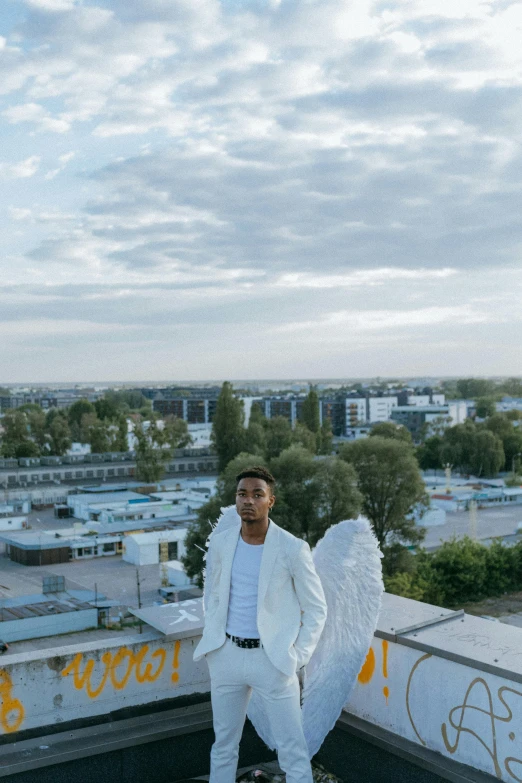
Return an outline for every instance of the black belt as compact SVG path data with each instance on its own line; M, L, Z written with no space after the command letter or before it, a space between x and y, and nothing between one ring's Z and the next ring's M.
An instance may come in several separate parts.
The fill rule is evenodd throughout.
M230 635L231 634L226 633L226 637L230 639L234 644L241 648L245 648L252 649L261 647L261 642L259 638L242 638Z

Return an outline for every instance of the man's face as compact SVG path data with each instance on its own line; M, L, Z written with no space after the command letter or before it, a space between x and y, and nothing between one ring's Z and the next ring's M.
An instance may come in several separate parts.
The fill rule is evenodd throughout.
M274 506L275 499L268 484L263 479L247 477L240 480L236 492L236 509L243 522L250 524L261 521L266 520L270 510Z

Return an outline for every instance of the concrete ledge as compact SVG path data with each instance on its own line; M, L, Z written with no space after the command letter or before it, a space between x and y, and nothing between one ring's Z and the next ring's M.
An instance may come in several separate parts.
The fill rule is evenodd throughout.
M401 758L452 783L493 783L497 778L468 766L447 758L441 754L419 745L382 728L343 711L343 712L335 727L356 737L362 739L396 757Z
M8 743L0 747L0 778L69 761L77 761L83 758L107 753L188 733L202 731L212 727L212 714L210 702L197 704L154 714L42 736L19 742Z

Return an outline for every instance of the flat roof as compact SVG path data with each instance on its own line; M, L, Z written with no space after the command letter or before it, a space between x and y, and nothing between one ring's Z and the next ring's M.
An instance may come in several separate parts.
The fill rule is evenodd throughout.
M129 490L133 488L145 486L145 482L135 482L128 482L117 484L82 485L78 485L78 489L81 489L83 493L94 493L117 492ZM94 464L106 464L104 463L91 463Z
M177 529L172 529L161 531L153 531L131 534L127 537L135 541L139 545L159 542L162 540L168 540L170 535L173 541L179 540L179 533L184 531L181 529Z
M431 412L435 413L439 412L443 409L448 407L450 403L445 403L440 405L431 405L421 406L411 405L401 406L397 406L392 409L392 416L394 412L410 412L414 413L425 412Z
M122 491L95 493L85 493L70 495L68 497L68 504L80 502L85 503L90 506L95 505L101 505L115 503L125 503L129 501L142 502L150 502L149 496L131 491L124 490Z
M72 597L65 600L56 600L52 599L32 604L22 604L10 606L3 605L0 611L0 623L45 616L50 616L84 610L89 610L94 608L91 603L84 602Z
M66 548L70 546L70 539L66 538L57 538L50 536L45 532L38 533L33 531L21 531L19 532L11 532L4 534L0 533L0 540L9 545L24 549L40 549L45 550L49 549Z

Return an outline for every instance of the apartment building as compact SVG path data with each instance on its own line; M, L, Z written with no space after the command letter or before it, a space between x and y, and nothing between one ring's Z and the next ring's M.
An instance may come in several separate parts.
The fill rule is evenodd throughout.
M444 428L453 426L464 422L467 416L467 405L465 401L452 401L442 405L415 406L417 405L398 406L391 411L391 419L398 424L402 425L409 430L415 442L419 442L426 434L430 434L435 423Z

